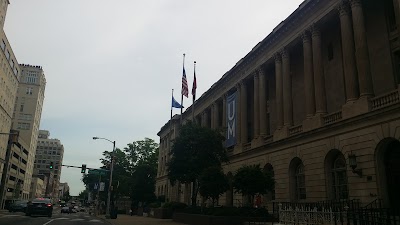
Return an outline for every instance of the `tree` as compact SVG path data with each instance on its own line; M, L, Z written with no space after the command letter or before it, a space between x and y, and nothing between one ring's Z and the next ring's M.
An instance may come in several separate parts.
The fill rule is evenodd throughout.
M193 183L193 188L191 200L192 200L192 205L195 206L199 186L198 183L198 179L201 173L207 168L215 166L221 167L222 163L227 162L228 158L223 143L224 138L219 131L205 127L201 127L190 122L181 127L179 135L174 142L170 153L172 157L168 165L168 177L172 185L177 181L187 184Z
M240 193L253 199L256 194L265 194L269 191L273 190L274 185L274 181L270 174L263 172L259 165L251 165L247 166L244 166L238 169L238 170L234 176L233 182L233 186L236 190L237 193Z
M149 138L144 138L146 139L127 144L128 145L123 150L116 148L114 152L113 180L112 184L113 188L111 199L117 199L121 196L130 196L132 200L137 198L136 193L141 193L140 201L148 201L154 198L155 182L155 174L157 173L158 161L158 144ZM110 151L104 151L103 156L100 160L103 165L100 168L110 170L111 160L113 153ZM88 188L90 185L99 181L99 175L85 174L82 179L82 180ZM107 183L104 192L100 192L100 199L105 201L107 197L109 174L101 177L101 181ZM146 179L142 178L146 176Z
M68 202L71 198L69 191L67 191L63 194L62 199L62 200Z
M210 167L206 169L205 169L199 178L199 191L202 196L208 199L208 198L212 198L213 207L215 203L219 198L224 192L229 189L229 183L227 178L220 167Z

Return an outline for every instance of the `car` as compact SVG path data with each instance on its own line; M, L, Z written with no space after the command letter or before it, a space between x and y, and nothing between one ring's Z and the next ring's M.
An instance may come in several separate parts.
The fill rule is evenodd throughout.
M19 200L21 201L15 201L14 203L10 204L8 208L9 212L25 212L26 210L28 201L24 200Z
M36 198L29 202L28 203L27 207L26 212L25 211L26 216L39 215L45 215L49 217L52 217L53 207L53 203L52 205L51 199L47 198Z
M62 206L61 213L69 213L67 214L71 213L71 211L69 207L67 206L63 207Z

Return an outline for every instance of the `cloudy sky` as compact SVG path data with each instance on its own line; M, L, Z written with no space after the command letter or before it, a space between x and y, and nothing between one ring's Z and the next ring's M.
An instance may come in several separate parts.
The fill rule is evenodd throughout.
M193 80L193 61L197 61L196 71L199 97L204 92L263 39L283 20L291 14L303 0L205 0L199 1L176 0L10 0L5 27L5 31L19 63L43 66L47 81L43 113L40 127L50 131L52 138L60 139L65 149L63 164L79 166L84 162L89 167L100 167L101 152L112 149L112 144L103 140L93 141L93 135L116 141L116 147L123 148L129 143L149 137L159 142L157 132L170 119L171 89L175 89L175 98L180 101L182 66L182 54L186 54L185 66L190 90ZM69 182L71 194L76 195L84 189L79 169L67 168L63 167L60 182ZM185 99L184 106L190 106L191 100Z

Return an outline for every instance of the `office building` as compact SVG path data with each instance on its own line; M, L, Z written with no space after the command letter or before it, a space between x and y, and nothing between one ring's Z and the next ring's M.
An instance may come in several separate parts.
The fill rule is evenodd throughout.
M59 139L55 139L49 138L50 132L46 130L39 130L39 137L37 142L37 146L35 164L35 174L47 174L49 177L47 186L46 196L52 197L53 199L57 199L59 196L59 187L61 172L63 158L64 152L64 147ZM52 170L50 167L51 163L53 166Z
M223 168L229 179L242 165L258 165L273 175L276 182L275 189L263 197L262 204L275 201L310 202L329 200L348 200L357 199L364 205L381 198L384 207L400 208L400 131L400 37L400 10L398 0L369 1L365 0L306 0L287 18L240 60L197 100L194 114L196 123L212 128L226 128L226 146L230 160ZM188 201L184 187L171 186L167 176L167 164L170 158L171 141L178 135L180 118L175 115L171 123L166 123L159 132L160 140L159 165L156 190L158 195L164 195L171 201ZM232 186L220 199L219 204L230 206L245 202L244 196L235 193ZM192 106L181 115L184 122L192 119Z

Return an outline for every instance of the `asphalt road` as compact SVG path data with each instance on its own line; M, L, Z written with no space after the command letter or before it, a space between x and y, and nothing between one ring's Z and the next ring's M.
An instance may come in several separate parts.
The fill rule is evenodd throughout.
M4 212L0 212L0 224L3 225L108 225L108 222L101 219L95 217L83 212L70 214L60 213L60 209L53 209L53 215L51 218L47 217L41 217L37 216L29 217L24 214L19 212L15 213Z

